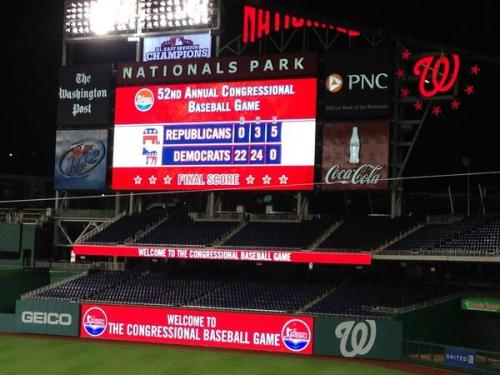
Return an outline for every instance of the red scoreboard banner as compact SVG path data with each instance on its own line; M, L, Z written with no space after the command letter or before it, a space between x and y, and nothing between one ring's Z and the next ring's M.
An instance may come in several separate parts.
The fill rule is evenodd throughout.
M300 251L246 250L208 248L179 248L156 246L116 246L94 245L75 245L72 250L76 255L141 257L197 260L245 261L266 262L303 263L330 264L371 265L371 254L369 253Z
M201 190L230 189L297 190L312 189L314 176L316 97L316 78L204 83L133 87L120 87L116 89L116 101L112 187L116 190Z
M92 339L99 339L197 346L287 353L307 355L311 355L313 348L313 318L308 316L296 316L273 314L263 314L228 312L151 307L82 304L81 316L80 337Z

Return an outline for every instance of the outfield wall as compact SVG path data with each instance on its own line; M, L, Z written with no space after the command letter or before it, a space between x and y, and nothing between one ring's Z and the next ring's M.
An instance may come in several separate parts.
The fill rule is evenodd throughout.
M417 340L442 344L455 345L467 345L463 340L463 334L462 313L460 309L460 298L442 303L422 308L399 315L397 319L403 323L403 338L406 340Z
M11 332L69 336L77 336L90 340L107 340L181 345L285 353L303 355L317 355L401 360L402 342L402 323L385 319L365 319L342 317L280 314L263 312L218 311L205 309L187 309L160 307L94 304L81 304L64 301L17 300L16 314L0 314L0 332Z

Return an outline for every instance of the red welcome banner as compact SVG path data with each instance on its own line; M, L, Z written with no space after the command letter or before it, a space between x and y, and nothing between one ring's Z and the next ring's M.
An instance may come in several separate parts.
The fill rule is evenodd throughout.
M260 314L165 308L129 306L82 304L80 337L92 339L100 339L182 345L289 353L307 355L311 355L313 347L313 318L308 316L296 316L272 314Z
M365 253L315 252L309 251L252 250L242 249L192 248L180 248L156 246L123 246L89 245L75 245L73 248L75 255L107 256L142 257L159 258L205 260L238 261L273 262L296 263L336 264L371 265L371 253Z

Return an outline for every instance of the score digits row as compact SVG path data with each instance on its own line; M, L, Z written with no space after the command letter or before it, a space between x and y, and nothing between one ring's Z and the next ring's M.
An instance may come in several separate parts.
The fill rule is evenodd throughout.
M233 124L207 124L185 125L164 125L164 145L187 144L219 144L223 143L227 144L256 143L277 143L281 142L282 124L279 122L260 122L252 123L245 122ZM154 128L147 128L143 133L149 135L154 132Z

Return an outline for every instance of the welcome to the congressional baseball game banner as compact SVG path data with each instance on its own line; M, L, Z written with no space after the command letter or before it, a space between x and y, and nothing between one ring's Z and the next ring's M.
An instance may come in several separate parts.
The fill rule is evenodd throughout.
M311 355L313 347L313 317L272 314L228 312L150 307L83 304L81 312L81 321L80 336L84 338L185 345L287 353L307 355Z

